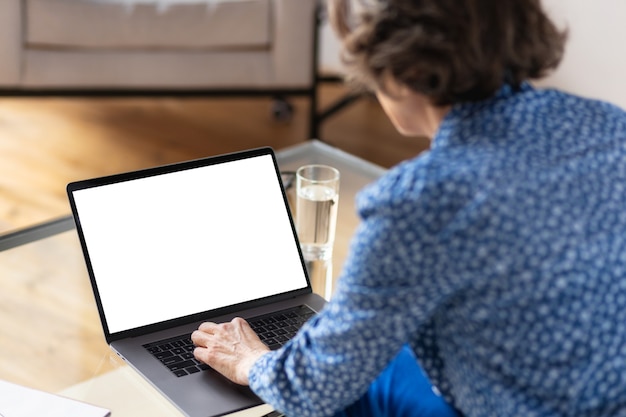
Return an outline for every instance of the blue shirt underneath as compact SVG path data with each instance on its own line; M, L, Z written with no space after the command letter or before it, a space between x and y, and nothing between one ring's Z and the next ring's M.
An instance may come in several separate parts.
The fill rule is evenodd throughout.
M454 106L444 120L428 152L400 164L360 193L356 201L362 218L332 300L288 345L261 358L250 371L250 386L266 402L294 417L330 415L357 400L405 342L412 346L424 370L448 401L467 416L626 416L626 113L614 106L549 90L536 90L526 84L517 90L505 85L491 100Z

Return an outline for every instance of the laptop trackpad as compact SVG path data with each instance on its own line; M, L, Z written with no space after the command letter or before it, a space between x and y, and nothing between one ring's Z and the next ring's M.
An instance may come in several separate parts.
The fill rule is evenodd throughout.
M169 390L172 402L182 409L192 417L202 417L226 414L262 404L262 400L254 394L250 388L233 383L215 371L209 370L189 377L193 378L195 383L176 384L176 380Z

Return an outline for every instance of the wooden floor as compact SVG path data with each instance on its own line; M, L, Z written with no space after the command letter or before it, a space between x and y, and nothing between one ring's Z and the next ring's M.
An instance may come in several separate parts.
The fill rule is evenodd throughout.
M72 180L266 145L279 149L306 140L308 100L299 97L292 100L296 108L293 120L289 123L276 122L271 116L271 100L263 98L245 99L220 98L206 99L162 99L0 98L0 232L46 220L51 217L69 213L63 187ZM425 139L404 138L395 131L373 98L366 97L326 121L321 128L321 138L330 144L383 166L388 167L423 150L429 144ZM321 105L325 106L343 95L344 90L335 84L322 88Z
M306 99L292 99L296 112L290 124L278 122L271 117L271 100L263 98L151 99L0 98L0 234L70 213L64 187L69 181L265 145L280 149L306 140L306 120L308 105ZM107 351L99 329L81 327L81 318L94 323L96 314L86 281L79 286L66 281L69 269L83 271L82 259L66 259L59 246L49 242L43 242L38 246L18 252L0 253L0 378L55 392L113 366L106 363ZM389 167L424 150L429 145L426 139L405 138L396 133L375 100L366 97L326 121L321 130L321 138L332 145L385 167ZM322 88L321 105L326 106L345 93L342 87L334 85ZM48 270L44 266L50 258L63 259L66 270ZM76 369L65 371L61 366L70 362L76 363ZM58 237L75 245L73 235ZM78 330L67 332L76 321Z

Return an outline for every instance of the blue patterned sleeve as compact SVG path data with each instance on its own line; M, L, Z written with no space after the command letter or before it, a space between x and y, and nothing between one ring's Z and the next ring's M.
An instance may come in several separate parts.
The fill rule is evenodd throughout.
M250 384L253 390L268 403L290 415L303 417L331 415L354 402L366 391L370 383L394 356L445 295L446 288L438 288L436 280L429 279L437 268L436 245L432 245L432 219L424 210L430 210L428 196L418 181L411 180L406 183L419 189L406 189L401 176L392 175L361 195L361 214L364 218L353 240L350 254L332 300L322 312L306 325L300 333L282 349L265 356L255 364L250 374ZM393 194L386 193L393 188Z

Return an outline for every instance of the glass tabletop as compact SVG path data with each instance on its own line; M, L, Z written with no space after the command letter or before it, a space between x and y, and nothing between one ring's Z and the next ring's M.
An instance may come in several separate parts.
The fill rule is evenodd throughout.
M111 352L103 337L99 319L82 254L71 216L66 216L37 226L0 236L0 379L50 392L54 392L111 409L114 415L146 415L149 407L151 415L181 415L170 404ZM341 172L340 195L336 237L330 275L332 284L339 274L351 236L359 222L354 205L354 195L362 188L383 174L384 169L318 141L312 141L276 152L281 171L294 171L300 166L311 163L332 165ZM323 295L326 287L311 276L314 290ZM295 189L288 189L290 202L295 200ZM263 415L261 411L247 415Z

